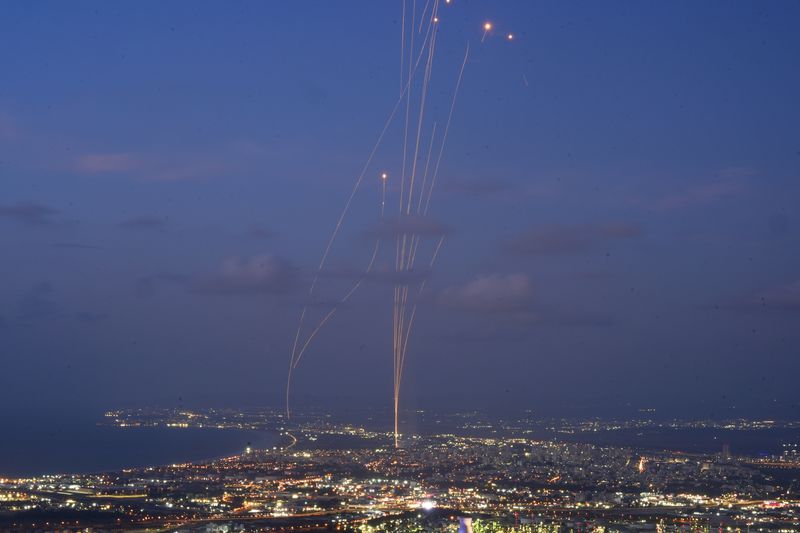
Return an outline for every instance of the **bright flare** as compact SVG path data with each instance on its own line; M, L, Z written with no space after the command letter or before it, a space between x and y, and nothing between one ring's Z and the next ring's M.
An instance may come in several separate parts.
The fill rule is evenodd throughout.
M507 36L508 41L509 40L513 40L514 39L514 35L509 33Z
M485 31L489 31L492 29L492 25L490 22L486 22L484 25L484 29Z

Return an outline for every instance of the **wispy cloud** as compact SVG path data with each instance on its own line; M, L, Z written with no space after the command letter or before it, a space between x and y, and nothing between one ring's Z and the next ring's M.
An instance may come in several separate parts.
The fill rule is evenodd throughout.
M742 166L731 166L719 170L713 177L695 180L688 182L676 183L672 180L659 180L655 183L672 184L669 189L662 189L659 193L633 196L628 199L630 203L637 206L658 211L670 211L703 206L713 204L722 200L739 196L747 191L748 180L754 177L757 173L753 168Z
M614 321L609 317L589 312L561 309L543 305L536 300L530 278L524 273L492 274L478 277L465 284L445 289L439 295L439 304L449 309L473 313L486 317L494 317L495 321L482 321L481 325L491 337L493 330L497 335L497 341L513 333L505 329L500 333L495 329L515 324L520 327L539 326L568 327L595 327L612 325Z
M78 172L94 175L117 175L134 177L149 180L171 181L208 178L231 171L235 166L228 162L212 158L205 154L177 156L145 155L126 152L111 152L107 153L90 153L79 156L73 162L72 168Z
M573 253L588 250L597 245L611 241L637 238L643 233L640 225L623 222L607 222L609 223L572 225L546 225L532 228L524 233L506 242L504 247L509 251L521 254L556 254Z
M140 158L128 153L97 153L93 154L86 154L78 157L75 163L76 170L92 174L117 173L125 173L134 171L141 168L144 165Z
M288 291L296 285L298 272L296 268L286 260L278 256L270 254L262 254L249 259L231 258L226 260L218 272L208 275L199 277L192 285L194 291L204 293L238 295L243 294L275 294Z
M51 207L36 203L29 202L27 203L20 203L13 205L0 206L0 217L16 221L16 222L31 226L45 226L54 224L53 217L59 213L59 211Z
M745 302L746 308L752 310L758 309L766 311L793 314L800 314L800 280L763 289L755 292Z
M531 284L527 275L522 273L506 274L494 274L478 277L463 285L445 289L440 296L440 302L447 307L460 310L487 313L501 313L520 312L528 310L533 302L533 297Z
M354 281L360 279L367 281L391 285L420 283L431 275L431 270L428 265L421 261L422 265L417 265L413 267L399 271L395 268L393 261L375 261L367 273L366 268L368 258L374 249L370 247L369 251L364 250L363 264L341 263L325 267L320 273L327 278Z
M725 179L727 180L718 181L690 186L684 190L668 194L655 202L654 207L659 210L672 210L708 204L723 198L735 196L741 194L745 189L744 182L740 179Z
M418 215L404 215L399 217L390 218L386 220L379 226L368 232L370 236L386 239L392 239L400 235L415 235L425 237L437 237L451 233L451 228L446 225L435 220L428 216Z

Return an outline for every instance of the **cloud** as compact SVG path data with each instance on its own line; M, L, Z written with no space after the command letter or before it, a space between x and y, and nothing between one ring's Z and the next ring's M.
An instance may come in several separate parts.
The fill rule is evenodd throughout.
M100 174L126 172L131 172L142 167L142 161L137 157L128 153L98 153L96 154L88 154L78 157L75 163L75 167L80 171L92 174Z
M139 230L160 229L164 228L168 222L168 217L165 217L146 215L131 218L119 223L118 226L122 228Z
M747 167L728 167L717 172L715 177L706 181L696 180L688 184L676 184L669 190L663 190L655 195L641 196L634 196L629 199L632 204L648 209L659 211L669 211L708 205L723 199L738 196L747 190L747 180L752 178L757 174L754 169Z
M390 265L386 263L374 264L369 272L365 272L365 266L344 265L340 266L327 267L321 271L321 274L329 278L355 281L360 279L366 281L374 282L391 285L402 284L415 284L421 282L430 276L431 272L427 265L420 268L413 268L409 270L397 271L394 265Z
M761 309L789 313L800 313L800 280L790 283L765 289L757 292L752 295L748 303L750 308L763 308Z
M571 253L585 251L599 244L615 240L638 238L642 232L639 225L621 222L613 222L594 225L548 225L533 228L519 236L505 243L505 248L509 251L522 254L535 254L542 255Z
M451 233L450 227L438 222L427 216L419 215L402 215L404 216L387 219L378 227L368 232L370 236L383 239L392 239L399 235L415 235L423 237L438 237Z
M401 284L413 284L418 283L429 277L430 273L430 269L424 268L399 271L388 269L380 269L374 268L371 272L366 275L364 279L392 285Z
M14 205L4 206L0 205L0 217L4 217L29 226L44 226L54 224L53 217L60 212L55 209L41 204L28 202L30 203L18 203Z
M683 191L666 195L655 203L655 208L661 210L672 210L711 203L716 200L737 195L741 193L745 188L744 184L739 177L710 183L701 184L690 187Z
M517 313L530 310L533 299L531 284L527 275L520 273L506 275L495 274L479 277L461 286L445 289L440 296L440 304L453 309L484 313Z
M227 172L233 169L234 165L225 163L212 159L205 154L177 156L143 155L128 153L92 153L79 156L72 163L72 168L78 172L95 175L134 175L145 179L169 181L204 178Z
M247 260L236 258L230 258L223 263L219 272L197 279L193 285L193 289L197 292L219 294L274 294L285 292L294 286L297 279L297 269L283 258L269 254L262 254Z
M463 285L443 290L438 297L439 304L446 308L484 315L492 315L499 319L494 321L482 320L481 325L485 332L481 334L484 340L504 340L516 335L513 328L522 328L526 331L533 326L562 327L605 327L615 324L612 317L591 312L548 307L544 308L534 297L531 281L525 273L495 274L478 277Z

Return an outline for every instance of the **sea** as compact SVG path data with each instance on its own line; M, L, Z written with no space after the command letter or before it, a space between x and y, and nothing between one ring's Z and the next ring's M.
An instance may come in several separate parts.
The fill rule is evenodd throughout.
M97 424L100 418L63 418L51 419L38 417L34 419L0 419L0 477L22 477L46 474L106 472L133 467L162 465L219 458L243 452L247 447L268 448L282 443L281 436L274 432L226 429L150 427L146 428L121 428Z

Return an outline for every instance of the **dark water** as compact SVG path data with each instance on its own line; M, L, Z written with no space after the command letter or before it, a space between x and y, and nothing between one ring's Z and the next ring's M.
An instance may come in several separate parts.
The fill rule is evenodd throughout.
M0 476L23 476L50 473L79 473L115 470L130 467L159 465L215 458L242 452L248 445L259 448L269 447L279 444L280 435L263 431L202 429L192 428L117 428L96 425L96 420L39 420L11 421L0 420Z

